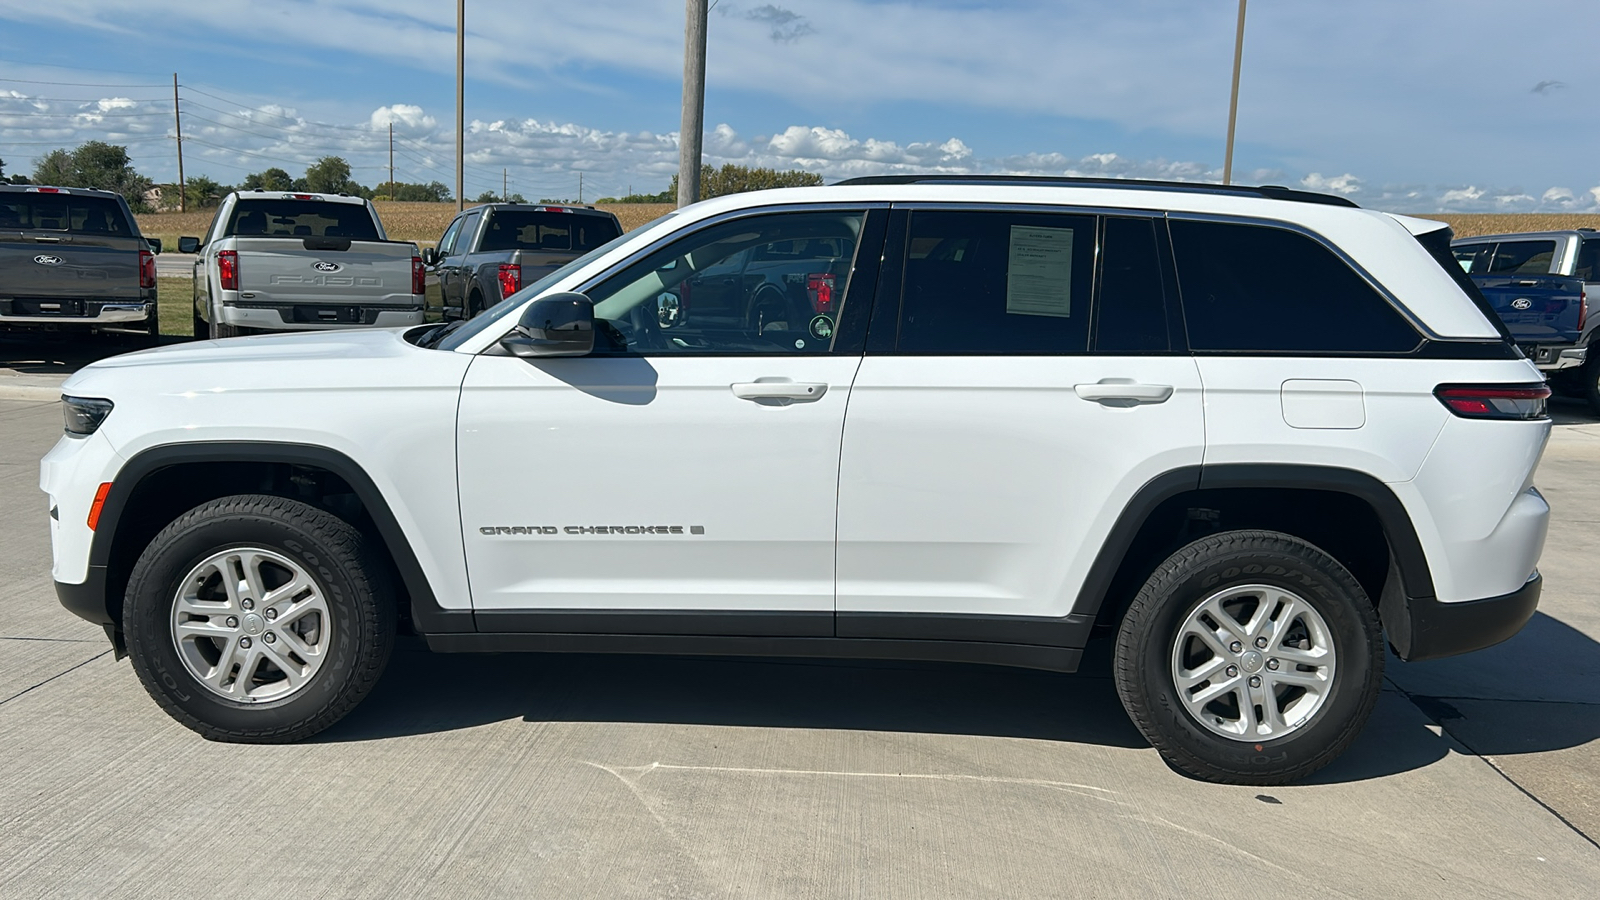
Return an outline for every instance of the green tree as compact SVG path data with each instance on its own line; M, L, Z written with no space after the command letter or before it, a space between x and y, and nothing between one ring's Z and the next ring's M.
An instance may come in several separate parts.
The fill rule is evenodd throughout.
M498 202L500 199L498 195L491 191L484 191L477 196L473 202L480 203L489 203Z
M37 183L71 187L80 187L112 191L121 194L133 209L140 212L148 210L145 194L152 186L151 180L134 170L125 147L98 141L89 141L70 151L62 149L53 151L36 160L34 178Z
M287 191L294 189L294 179L288 172L281 168L271 167L260 173L251 173L240 183L240 188L246 190Z
M325 156L317 160L307 168L305 176L306 190L318 193L339 193L362 194L366 193L364 188L352 181L350 164L341 157Z
M205 175L197 175L187 179L184 188L186 206L194 208L210 208L218 205L222 197L232 189L228 186L224 185Z
M707 165L702 167L701 178L701 198L705 199L742 192L778 188L815 186L823 184L823 176L801 170L787 170L781 171L769 168L752 168L728 163L717 169ZM677 199L678 179L675 174L666 193L667 199L659 202L671 202Z

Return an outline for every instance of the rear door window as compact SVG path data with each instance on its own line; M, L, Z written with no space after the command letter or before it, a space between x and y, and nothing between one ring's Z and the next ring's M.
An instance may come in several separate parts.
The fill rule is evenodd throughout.
M0 230L58 231L78 234L132 237L134 231L120 204L112 198L69 194L7 193L0 196Z
M1476 243L1452 245L1451 253L1463 272L1470 274L1482 274L1487 271L1490 257L1492 256L1494 243Z
M363 204L287 199L245 199L238 202L232 212L224 236L313 237L340 237L364 241L380 241L374 219Z
M1155 221L1148 218L1109 217L1104 220L1094 344L1095 352L1101 354L1166 352L1171 349L1168 327L1163 272L1158 249L1158 234Z
M916 211L911 214L903 279L897 349L901 353L940 355L1054 355L1087 353L1089 346L1096 218L1090 215L987 211Z
M1346 262L1320 242L1304 234L1278 227L1173 219L1170 228L1190 348L1196 351L1244 353L1394 353L1414 350L1422 338L1393 305Z
M1555 240L1527 240L1523 241L1502 241L1498 243L1488 265L1487 274L1549 274L1555 254L1556 244Z
M567 253L585 253L614 239L621 233L615 222L605 216L530 210L500 210L491 216L479 246L482 251L528 250Z

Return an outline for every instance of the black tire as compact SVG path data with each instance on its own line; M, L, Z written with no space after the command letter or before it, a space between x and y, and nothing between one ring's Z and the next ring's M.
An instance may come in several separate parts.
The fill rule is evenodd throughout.
M210 740L251 743L284 743L304 739L334 724L358 704L378 681L390 654L397 620L388 571L359 531L343 520L299 501L267 495L236 495L208 502L184 514L157 535L139 558L130 578L122 622L134 668L149 694L174 719ZM301 688L276 701L241 702L212 693L184 664L172 634L172 610L185 577L209 555L234 546L268 549L303 566L325 598L332 627L325 658Z
M206 340L210 338L209 325L196 310L193 314L192 334L195 340Z
M474 290L468 297L463 313L463 318L469 320L475 317L485 310L482 295Z
M1595 355L1600 348L1592 343L1589 347L1589 356L1583 366L1577 370L1578 386L1578 395L1586 401L1592 414L1600 417L1600 356Z
M209 330L211 338L218 339L235 337L241 335L243 331L242 327L221 323L212 323Z
M1384 661L1384 646L1377 614L1365 591L1343 566L1316 547L1286 534L1267 531L1233 531L1212 535L1185 546L1160 565L1142 587L1121 623L1115 648L1114 675L1118 695L1134 724L1172 768L1200 779L1227 784L1274 785L1301 780L1334 760L1353 742L1370 715L1378 697ZM1173 671L1174 648L1184 621L1206 600L1229 588L1261 584L1291 591L1325 621L1337 662L1324 700L1304 723L1276 738L1222 736L1202 724L1179 697Z

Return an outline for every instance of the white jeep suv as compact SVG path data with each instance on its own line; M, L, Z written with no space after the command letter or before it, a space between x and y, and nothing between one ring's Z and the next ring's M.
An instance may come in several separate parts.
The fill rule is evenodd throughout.
M65 383L66 435L44 459L58 595L66 608L102 626L164 710L208 739L269 742L303 739L346 715L380 677L397 630L419 634L436 651L575 651L947 660L1073 672L1090 640L1114 640L1115 685L1136 726L1176 769L1213 781L1266 784L1297 780L1334 759L1355 738L1377 698L1386 644L1410 661L1472 651L1512 636L1534 613L1549 508L1531 482L1549 430L1545 386L1450 258L1448 228L1290 189L1003 178L892 177L725 197L690 206L587 254L467 323L396 330L251 337L153 349L92 364Z

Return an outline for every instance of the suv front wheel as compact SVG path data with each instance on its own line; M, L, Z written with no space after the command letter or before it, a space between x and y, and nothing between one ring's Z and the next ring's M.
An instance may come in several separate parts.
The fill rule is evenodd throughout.
M263 743L289 742L308 737L337 722L371 690L386 664L395 631L395 614L386 572L356 528L329 513L297 501L268 495L238 495L211 501L184 514L160 532L141 555L130 577L123 622L134 667L149 694L176 720L211 740Z
M1117 691L1134 724L1172 767L1214 783L1279 785L1301 779L1332 761L1352 743L1376 703L1385 658L1378 617L1365 591L1342 565L1314 546L1289 535L1265 530L1218 533L1187 545L1161 564L1142 587L1122 622L1117 640L1114 669Z

